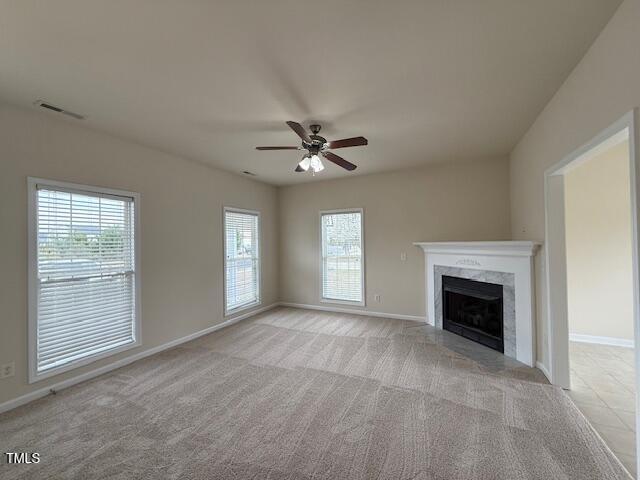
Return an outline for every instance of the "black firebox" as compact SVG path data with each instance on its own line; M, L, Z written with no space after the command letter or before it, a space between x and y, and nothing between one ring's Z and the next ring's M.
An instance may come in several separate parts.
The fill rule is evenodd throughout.
M482 344L500 352L504 352L503 321L503 286L501 285L448 276L442 276L443 328L447 330Z

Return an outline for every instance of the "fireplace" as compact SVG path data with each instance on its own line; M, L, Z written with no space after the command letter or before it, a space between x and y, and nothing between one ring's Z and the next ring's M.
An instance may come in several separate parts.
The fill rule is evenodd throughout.
M447 330L484 345L497 351L504 352L503 305L503 286L496 284L443 275L442 280L443 329Z
M535 349L534 268L534 256L540 245L536 242L524 241L490 241L486 242L415 242L424 252L427 323L438 329L443 329L444 294L442 280L445 276L460 278L502 286L502 343L503 354L507 357L515 359L531 367L536 366ZM492 293L493 297L499 296L499 292Z

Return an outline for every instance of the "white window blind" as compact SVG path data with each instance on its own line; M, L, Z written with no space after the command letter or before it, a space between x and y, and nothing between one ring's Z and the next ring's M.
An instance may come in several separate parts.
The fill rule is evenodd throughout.
M259 226L259 217L257 212L250 212L231 209L225 209L224 213L225 245L225 309L227 313L239 309L260 303L260 293L259 289L260 277Z
M363 270L362 215L362 211L349 211L345 212L321 212L322 250L322 299L349 302L363 303Z
M113 350L136 341L135 273L134 203L133 198L80 191L38 184L36 188L37 295L36 338L36 376L80 360Z

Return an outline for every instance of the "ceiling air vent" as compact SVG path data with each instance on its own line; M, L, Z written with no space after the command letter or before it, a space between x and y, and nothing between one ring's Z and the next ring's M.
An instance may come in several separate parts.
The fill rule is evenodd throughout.
M82 115L66 110L41 100L34 102L34 106L35 105L54 112L63 114L82 121L85 117Z

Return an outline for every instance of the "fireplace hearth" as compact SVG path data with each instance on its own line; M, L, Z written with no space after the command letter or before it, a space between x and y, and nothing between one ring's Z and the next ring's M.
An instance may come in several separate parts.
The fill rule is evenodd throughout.
M484 345L500 352L504 352L503 305L503 285L443 275L442 282L443 329L447 330Z

